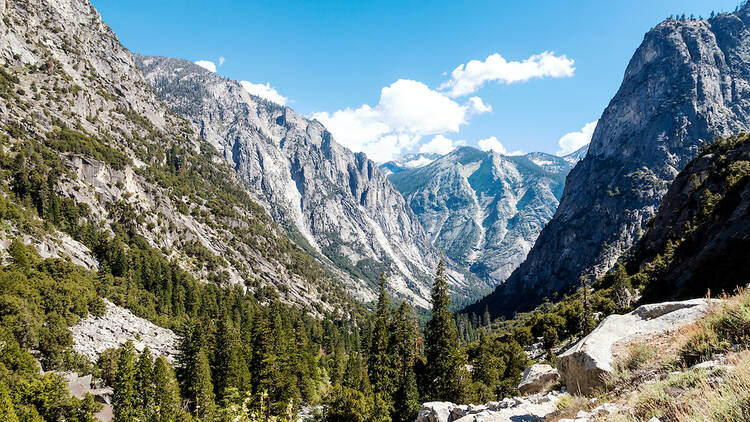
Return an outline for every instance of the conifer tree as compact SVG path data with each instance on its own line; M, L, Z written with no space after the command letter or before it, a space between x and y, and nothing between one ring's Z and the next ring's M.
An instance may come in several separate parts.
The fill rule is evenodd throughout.
M313 352L310 347L310 342L304 325L304 321L300 318L296 322L294 330L294 337L295 341L294 348L294 358L293 362L295 375L296 375L303 399L308 400L314 396L318 377L315 373L315 362Z
M147 347L139 356L136 367L136 384L138 387L138 405L147 420L153 419L153 400L155 392L154 383L154 372L152 355Z
M113 410L115 422L127 422L138 420L141 416L138 397L138 388L136 376L136 352L132 341L128 340L122 347L120 351L119 356L113 389Z
M16 413L14 407L7 385L4 381L0 380L0 420L10 422L18 422L18 418Z
M249 375L248 370L241 355L239 335L234 328L232 321L226 313L219 321L217 328L214 356L214 369L215 391L218 402L222 402L228 389L234 388L241 392L245 391L245 383L249 383Z
M347 361L342 381L342 385L361 392L365 390L365 373L361 356L359 353L353 352L349 354Z
M489 388L493 393L497 390L501 375L505 370L505 364L502 359L498 356L498 351L494 344L494 340L482 329L480 336L476 359L473 362L472 375L474 382L480 382ZM480 398L484 401L495 399L494 396L489 398Z
M425 350L429 384L429 401L450 401L457 402L463 398L465 393L465 386L463 378L463 360L458 345L457 331L453 315L449 308L450 304L448 284L445 274L445 262L441 259L436 274L432 290L432 316L427 327Z
M192 377L190 396L194 401L194 413L196 417L206 420L212 420L215 409L215 396L211 379L210 364L205 350L202 346L198 352L196 359L195 372Z
M155 360L154 369L154 374L153 419L154 422L171 422L177 420L179 413L181 415L179 390L173 369L167 360L163 355Z
M368 360L368 372L373 391L388 396L392 395L393 390L393 366L391 360L392 357L389 352L389 334L390 306L386 290L386 279L384 274L380 275L380 288L374 323L374 327L370 344Z
M392 335L390 352L394 359L395 381L395 390L393 394L393 420L399 422L413 421L416 417L420 407L419 397L414 369L415 349L415 336L410 309L403 301L394 315L391 331Z

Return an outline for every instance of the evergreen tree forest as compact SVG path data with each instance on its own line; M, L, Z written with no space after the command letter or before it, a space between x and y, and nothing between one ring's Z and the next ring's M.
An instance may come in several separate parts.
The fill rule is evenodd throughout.
M110 205L106 230L93 216L90 207L62 194L56 189L59 179L71 176L56 153L38 141L28 141L11 154L0 152L0 173L9 182L0 195L0 222L11 237L0 267L0 419L11 421L92 421L102 405L89 396L81 400L69 395L61 373L91 374L113 389L113 416L116 421L215 421L294 420L303 407L321 421L413 421L423 401L485 401L513 394L528 358L513 337L479 336L488 325L475 316L453 315L442 262L435 272L431 314L393 300L386 292L387 279L381 275L379 298L371 309L346 302L345 312L312 312L284 303L275 290L261 287L250 289L230 285L216 272L201 280L181 267L167 250L155 248L139 233L137 213L125 202ZM171 361L146 350L139 353L130 342L104 352L95 363L74 352L70 327L90 315L104 315L106 299L160 326L174 330L180 337L177 356ZM65 259L41 256L31 240L62 231L88 248L100 266L90 271ZM173 181L172 189L190 189L200 185L200 175L172 177L181 165L173 159L144 172L142 176ZM292 260L288 271L307 277L320 277L312 263ZM221 258L197 251L209 269L212 261ZM61 129L58 139L76 138ZM103 157L116 156L112 151L100 148Z

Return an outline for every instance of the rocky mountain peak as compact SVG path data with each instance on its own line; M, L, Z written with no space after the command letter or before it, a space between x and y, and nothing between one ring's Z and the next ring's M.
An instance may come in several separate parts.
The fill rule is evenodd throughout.
M734 14L721 14L709 20L666 20L647 33L626 69L621 87L601 116L586 156L570 173L555 216L544 229L525 261L495 293L476 306L475 311L481 312L487 304L498 314L509 314L517 310L533 308L544 297L576 288L581 277L593 278L608 270L641 235L675 176L696 155L703 144L750 128L750 35L746 7Z
M431 278L439 258L417 218L396 189L376 164L360 153L356 154L337 143L320 122L303 117L288 107L282 107L248 94L238 82L226 79L185 60L138 56L137 60L148 82L163 101L175 112L189 119L203 137L215 147L234 168L259 201L278 222L314 255L319 257L364 300L374 300L374 289L380 272L388 275L390 291L427 308ZM480 287L471 275L450 271L456 294L470 294Z
M492 151L482 151L472 147L460 147L422 167L402 170L389 176L425 228L433 244L444 251L454 261L469 268L477 276L488 279L494 285L502 282L524 258L542 228L552 216L558 203L565 177L572 166L568 159L542 153L533 153L522 156L504 156Z

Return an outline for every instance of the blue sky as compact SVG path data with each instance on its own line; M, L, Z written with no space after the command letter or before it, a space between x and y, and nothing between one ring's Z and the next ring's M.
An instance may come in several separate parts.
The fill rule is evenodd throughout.
M406 152L443 151L462 142L507 152L526 151L562 152L559 139L570 133L564 143L568 150L585 139L620 84L627 63L649 29L671 14L709 15L711 11L733 11L739 0L523 1L294 1L92 0L94 4L128 49L138 53L212 61L222 76L248 82L247 88L266 95L281 94L272 99L286 103L300 113L322 119L341 143L381 161ZM467 71L451 76L454 69L473 60L479 61ZM528 61L523 65L503 63ZM543 60L537 55L549 51Z

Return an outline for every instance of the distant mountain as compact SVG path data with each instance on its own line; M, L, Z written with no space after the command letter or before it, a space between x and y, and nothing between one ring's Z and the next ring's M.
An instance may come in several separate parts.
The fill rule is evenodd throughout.
M400 172L409 169L422 167L438 159L442 155L435 153L417 153L413 154L407 154L396 159L379 165L380 169L387 175Z
M185 60L160 57L137 56L136 60L154 91L174 112L189 119L199 132L234 168L259 201L281 225L314 255L318 256L344 280L348 280L349 288L363 300L375 299L374 291L380 272L386 274L391 292L427 308L431 279L440 257L416 217L397 190L375 163L361 153L354 153L337 143L322 124L298 115L293 110L248 94L238 82L226 79ZM468 274L449 271L454 293L470 297L488 286Z
M533 153L522 156L503 156L490 151L485 152L471 147L462 147L425 165L412 168L401 165L398 172L390 174L389 178L404 196L426 230L432 243L458 264L466 266L478 276L490 280L493 285L503 282L524 259L542 228L554 214L567 175L575 161L575 157L560 157L543 153ZM402 158L401 162L412 163L425 158L411 156Z
M750 5L745 5L735 13L719 15L708 20L666 20L648 32L627 67L621 87L599 120L586 156L569 175L559 207L554 217L542 232L526 260L501 287L471 310L481 313L487 305L494 314L509 315L515 311L530 309L547 297L574 289L581 277L593 278L607 271L630 246L639 239L675 177L697 154L702 144L750 129Z

